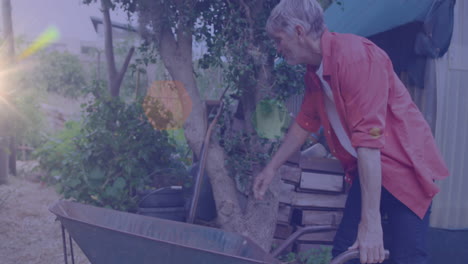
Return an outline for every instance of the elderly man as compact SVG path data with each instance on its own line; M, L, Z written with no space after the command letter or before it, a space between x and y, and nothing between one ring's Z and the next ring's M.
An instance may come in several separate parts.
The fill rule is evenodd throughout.
M305 77L306 91L300 112L285 137L282 145L270 162L255 179L253 190L257 199L262 199L277 170L291 154L297 151L311 132L315 132L323 125L330 149L335 157L340 160L346 172L345 180L352 184L346 203L343 219L337 231L332 252L334 257L348 249L359 249L362 263L381 263L384 259L383 235L381 214L387 215L392 239L391 245L384 245L391 251L391 262L401 264L417 264L428 263L428 253L426 247L426 236L432 199L439 190L434 181L447 177L449 173L439 153L429 127L413 102L405 87L394 72L391 62L385 52L365 38L349 34L331 33L325 28L322 7L314 0L282 0L271 13L265 29L275 42L277 50L289 64L307 64Z

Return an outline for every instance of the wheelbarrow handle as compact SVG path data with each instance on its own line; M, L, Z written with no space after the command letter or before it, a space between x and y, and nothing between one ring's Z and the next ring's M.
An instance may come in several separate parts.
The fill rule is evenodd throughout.
M359 251L357 250L349 250L339 255L330 262L330 264L343 264L350 260L355 259L359 259L360 257ZM385 259L388 259L390 255L389 251L387 250L385 250Z

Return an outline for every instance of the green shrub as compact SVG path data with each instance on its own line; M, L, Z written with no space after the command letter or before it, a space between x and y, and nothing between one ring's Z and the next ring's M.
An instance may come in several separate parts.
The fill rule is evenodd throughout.
M291 252L279 258L285 263L306 264L326 264L330 263L332 257L331 252L331 248L329 247L326 248L322 247L319 249L312 249L305 252L298 253Z
M71 142L63 139L54 143L47 143L38 153L41 165L54 175L58 180L59 191L67 198L72 198L80 202L122 210L133 210L136 206L136 192L151 186L157 187L185 183L188 178L185 166L179 159L175 144L168 136L167 132L155 130L147 120L140 103L136 102L128 105L118 99L102 99L85 106L85 117L77 135L73 135ZM73 134L74 129L70 127L60 135L68 139L64 134Z
M76 150L73 140L79 135L81 126L78 122L68 121L65 125L64 129L55 135L47 137L45 143L35 151L34 155L38 157L42 169L49 173L42 180L50 184L55 184L60 179L60 175L64 172L63 164L67 157Z

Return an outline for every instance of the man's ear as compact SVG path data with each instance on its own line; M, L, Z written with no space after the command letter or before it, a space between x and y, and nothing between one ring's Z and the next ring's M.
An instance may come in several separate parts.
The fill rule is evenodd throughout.
M297 25L294 27L296 35L299 37L305 37L306 33L305 35L305 31L303 27L299 25Z

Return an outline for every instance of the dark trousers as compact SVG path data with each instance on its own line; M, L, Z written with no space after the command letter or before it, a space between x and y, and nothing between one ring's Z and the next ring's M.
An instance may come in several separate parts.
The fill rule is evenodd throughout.
M430 208L422 220L407 207L386 190L382 186L381 201L381 213L383 221L384 241L384 247L390 251L390 260L383 263L402 264L428 264L427 235L429 222ZM345 205L344 214L333 243L332 255L335 257L345 251L356 241L358 226L361 216L361 196L360 181L356 179L351 188ZM346 264L360 263L359 260L354 260Z

